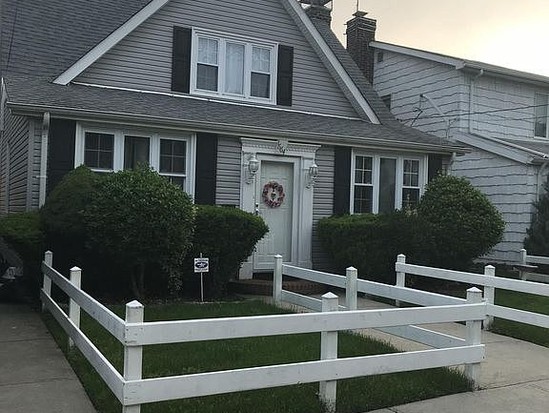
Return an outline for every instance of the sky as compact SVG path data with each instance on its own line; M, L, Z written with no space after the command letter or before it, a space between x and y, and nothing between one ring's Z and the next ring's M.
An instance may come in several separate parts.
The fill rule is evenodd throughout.
M359 9L368 13L367 17L377 20L376 40L444 54L465 59L474 60L523 71L549 76L549 0L359 0ZM345 46L345 24L356 10L357 0L333 0L332 29Z

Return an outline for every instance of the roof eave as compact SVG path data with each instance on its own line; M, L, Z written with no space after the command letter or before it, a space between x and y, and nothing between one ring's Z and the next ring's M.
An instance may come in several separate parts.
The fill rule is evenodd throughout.
M201 121L153 116L81 109L11 102L6 103L15 114L23 116L40 116L45 112L49 112L52 118L61 118L85 121L104 121L116 123L122 122L133 126L154 125L167 128L176 128L196 132L222 133L226 135L239 136L243 135L256 138L283 138L324 144L385 149L397 149L410 152L424 152L445 154L460 153L468 152L464 147L456 145L441 145L394 140L388 141L382 138L360 137L332 134L328 135L319 133L265 128L250 126ZM379 125L372 125L373 128Z

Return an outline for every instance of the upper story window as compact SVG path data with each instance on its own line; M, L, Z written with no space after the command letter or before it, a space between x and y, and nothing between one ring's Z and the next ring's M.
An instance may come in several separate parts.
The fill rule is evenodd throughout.
M409 206L413 206L417 204L422 193L426 180L426 165L427 161L425 157L414 157L371 154L365 154L356 152L352 159L351 212L356 213L386 213Z
M75 167L83 164L98 172L110 172L134 168L141 164L149 165L172 182L192 194L194 187L194 177L193 173L195 138L191 135L176 135L119 129L100 128L78 125L75 149Z
M193 30L191 70L191 92L197 94L234 98L241 100L247 100L256 102L275 103L277 56L277 45L272 43L225 35L203 30Z
M534 102L535 108L534 137L542 137L546 138L549 137L547 128L548 114L548 94L536 93Z

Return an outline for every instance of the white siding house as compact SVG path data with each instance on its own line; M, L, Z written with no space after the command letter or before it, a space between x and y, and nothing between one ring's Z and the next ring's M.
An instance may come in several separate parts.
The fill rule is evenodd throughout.
M504 238L487 258L501 262L516 262L534 211L533 204L539 197L547 172L549 157L549 135L547 129L549 78L490 65L396 45L375 41L375 20L365 18L363 13L357 13L349 23L350 27L362 27L364 32L348 31L348 49L358 63L365 59L373 63L361 67L379 95L403 124L440 137L469 145L474 150L462 156L454 157L449 169L450 173L467 178L476 187L485 193L502 214L506 224Z

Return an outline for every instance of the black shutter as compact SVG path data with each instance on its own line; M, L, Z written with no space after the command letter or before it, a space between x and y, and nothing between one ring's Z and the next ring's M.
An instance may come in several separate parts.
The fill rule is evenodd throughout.
M216 183L217 155L218 139L216 134L198 133L197 138L196 170L195 183L195 203L205 205L215 205Z
M57 119L51 119L49 131L48 158L47 185L46 192L48 195L51 191L61 180L67 173L74 169L75 138L76 130L76 122L71 120Z
M428 156L428 180L429 182L442 172L443 168L443 155L431 154L429 155Z
M189 93L190 89L191 50L191 28L174 27L173 33L172 66L172 90L180 92Z
M350 181L351 167L351 147L335 147L334 193L334 214L345 214L350 212L350 187L351 179Z
M277 105L290 106L292 105L292 94L293 72L293 47L281 45L278 46L278 60L277 83Z

